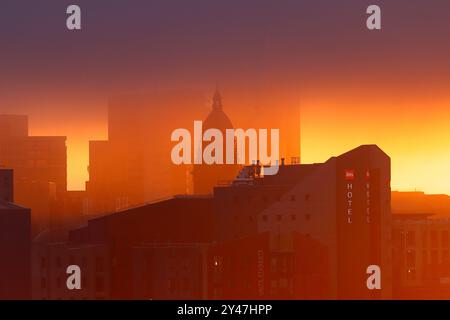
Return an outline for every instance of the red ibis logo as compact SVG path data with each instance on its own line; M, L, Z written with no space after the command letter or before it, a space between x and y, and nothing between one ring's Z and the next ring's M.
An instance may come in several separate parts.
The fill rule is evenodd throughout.
M353 169L346 169L345 172L345 179L348 180L353 180L355 177L355 173Z

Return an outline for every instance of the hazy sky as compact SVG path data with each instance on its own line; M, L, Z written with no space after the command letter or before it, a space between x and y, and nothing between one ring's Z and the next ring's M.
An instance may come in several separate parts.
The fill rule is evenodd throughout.
M99 0L91 1L31 0L0 0L0 113L18 113L30 115L31 134L55 134L68 136L69 168L69 187L80 189L87 178L87 140L106 138L106 103L111 94L121 92L144 92L150 89L193 89L209 94L219 82L225 98L229 95L227 109L232 114L242 110L237 97L242 93L258 95L262 92L289 92L298 96L302 114L302 160L308 162L319 162L363 143L376 143L392 157L392 189L418 189L436 193L450 193L450 94L450 65L448 61L450 54L450 2L437 0L397 0L393 1L337 0ZM70 32L65 28L66 6L75 3L82 8L82 31ZM382 11L382 31L367 31L365 10L369 4L378 4ZM273 108L283 113L284 100Z

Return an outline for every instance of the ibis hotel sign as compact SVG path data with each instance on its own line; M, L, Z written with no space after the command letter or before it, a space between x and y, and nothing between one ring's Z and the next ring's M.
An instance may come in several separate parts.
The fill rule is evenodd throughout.
M365 219L365 223L371 223L371 192L370 169L366 169L364 172L360 172L358 177L355 169L345 169L344 173L345 181L345 190L346 188L345 196L347 223L350 224L354 221L355 194L363 194L363 204ZM358 189L362 186L362 189ZM358 181L360 183L355 183Z

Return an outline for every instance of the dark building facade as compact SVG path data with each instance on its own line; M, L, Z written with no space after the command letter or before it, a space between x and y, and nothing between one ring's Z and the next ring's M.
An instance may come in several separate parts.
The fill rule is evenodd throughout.
M168 286L178 281L165 272L160 263L172 261L173 265L179 263L183 264L187 255L187 261L196 261L190 254L196 252L195 245L212 242L212 206L210 197L199 197L181 196L133 208L90 220L87 226L70 232L68 239L64 241L53 241L47 245L43 243L36 243L37 253L33 259L38 262L45 261L42 266L39 262L33 269L33 295L36 299L60 297L115 299L163 299L168 297L167 288L149 284L144 287L136 282L141 281L143 273L141 262L145 261L147 278L158 279L166 276L169 281L163 283ZM82 270L95 279L89 283L84 292L70 292L63 286L52 286L50 291L48 284L57 283L58 273L49 272L50 268L57 268L56 261L65 261L66 265L71 262L83 266ZM190 297L177 295L173 293L174 297L185 298ZM175 248L173 255L168 248ZM198 283L191 279L188 283ZM190 243L193 250L187 248ZM201 298L193 294L192 298ZM169 286L175 290L177 286Z
M282 163L278 175L261 177L258 166L246 166L230 185L214 188L213 196L179 196L132 208L90 220L87 226L71 231L67 240L40 242L37 246L35 261L43 262L33 266L33 296L38 299L46 298L127 299L204 299L386 299L392 297L391 255L390 158L375 145L365 145L333 158L324 163L306 165ZM68 292L61 284L61 273L50 272L51 268L61 268L61 261L81 265L89 280L80 292ZM378 265L381 270L382 288L373 290L367 287L367 267Z
M433 214L421 213L402 213L393 215L393 254L394 298L399 299L450 299L450 220L447 218L441 218L437 217Z
M328 271L328 250L318 242L304 235L296 233L286 234L281 237L274 237L267 232L214 244L208 248L208 299L215 299L326 299L330 298L330 293Z
M364 145L339 156L331 158L326 162L319 165L297 183L276 202L261 213L258 222L261 230L279 234L295 231L307 235L325 245L329 251L329 262L332 297L342 299L361 299L390 298L392 293L391 254L390 170L390 158L375 145ZM372 265L379 266L382 272L382 290L369 290L366 284L367 268Z
M55 199L63 197L67 187L67 170L66 137L34 136L28 136L28 117L19 115L0 115L0 167L14 169L14 198L16 203L30 208L33 213L32 222L35 234L48 228L50 223L52 206Z
M13 177L13 170L11 169L4 169L0 168L0 201L9 202L14 202L14 196Z
M1 257L0 270L0 300L9 299L31 299L30 279L31 269L31 215L30 210L7 202L0 201L0 253Z
M364 145L321 164L299 165L281 165L278 174L274 176L260 177L249 174L250 178L235 181L230 187L215 187L214 196L216 234L219 240L234 239L256 233L269 232L276 238L294 232L309 236L327 248L331 298L355 298L359 299L390 298L392 291L391 252L390 170L390 158L375 145ZM378 265L382 271L382 290L369 290L366 284L368 266ZM246 169L252 171L251 167Z

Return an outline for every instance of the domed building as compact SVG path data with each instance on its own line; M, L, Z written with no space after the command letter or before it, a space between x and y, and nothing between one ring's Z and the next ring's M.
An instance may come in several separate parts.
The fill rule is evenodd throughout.
M204 131L211 128L215 128L221 130L224 134L226 129L233 129L233 125L231 121L228 117L223 110L222 99L221 95L217 89L214 95L213 100L212 110L203 123L203 129Z
M212 194L214 186L221 184L230 182L235 179L239 171L240 166L235 164L214 164L210 165L204 164L199 165L194 165L193 170L193 190L194 194ZM234 128L231 121L223 110L222 97L217 89L213 97L212 111L211 111L203 123L203 132L209 129L217 129L221 131L224 138L224 144L225 142L225 137L226 129L232 129ZM204 150L205 146L210 142L203 142L202 150ZM226 158L226 151L224 147L224 155L223 153L224 163ZM236 153L234 158L236 160Z

